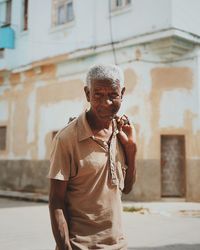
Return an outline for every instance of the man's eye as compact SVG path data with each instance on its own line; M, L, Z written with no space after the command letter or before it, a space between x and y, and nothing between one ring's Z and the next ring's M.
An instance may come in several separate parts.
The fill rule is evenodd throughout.
M96 98L100 98L101 96L101 94L99 93L95 93L94 96Z
M113 94L109 97L111 97L111 99L115 99L119 98L119 95L117 94Z

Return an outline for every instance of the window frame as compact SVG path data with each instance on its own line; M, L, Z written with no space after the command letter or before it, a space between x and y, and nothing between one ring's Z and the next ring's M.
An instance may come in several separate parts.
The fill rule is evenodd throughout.
M0 59L4 58L4 53L5 49L4 48L0 48Z
M132 0L110 0L111 2L111 12L113 12L123 10L130 7L132 4ZM119 5L116 4L119 2L121 2L121 4Z
M29 0L23 0L22 3L22 22L21 31L24 32L28 31L28 26L29 26L28 22L29 23L28 19L29 15Z
M3 19L5 20L0 20L0 27L4 27L11 26L12 12L12 0L6 0L2 2L0 2L0 7L2 7L2 11L4 16ZM1 15L1 11L0 9L0 13Z
M61 27L65 25L71 24L74 20L75 19L74 10L74 1L72 0L53 0L52 11L52 27L56 28L57 27ZM59 8L63 8L62 7L64 8L64 16L62 17L60 17L58 11L59 13ZM68 13L69 7L70 9L69 5L71 5L71 13L72 14ZM60 21L59 20L59 19L64 19Z

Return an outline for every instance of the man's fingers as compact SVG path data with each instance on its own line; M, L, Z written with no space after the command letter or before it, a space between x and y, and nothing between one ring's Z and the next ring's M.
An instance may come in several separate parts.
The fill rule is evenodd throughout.
M122 118L124 122L124 125L130 125L130 122L127 116L125 115L123 115Z
M129 125L130 125L130 122L127 116L125 115L124 115L120 117L118 116L115 117L115 118L117 122L120 126Z
M123 115L120 117L116 115L115 118L115 119L117 123L118 130L121 131L123 130L123 127L129 127L131 125L129 120L127 116L125 115Z

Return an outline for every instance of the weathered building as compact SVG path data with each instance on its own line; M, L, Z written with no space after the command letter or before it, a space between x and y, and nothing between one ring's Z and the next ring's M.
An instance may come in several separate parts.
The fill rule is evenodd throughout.
M77 115L88 106L83 93L84 78L88 67L96 63L116 63L122 68L125 74L126 95L123 101L122 113L126 113L135 125L137 132L138 151L137 158L137 167L138 171L137 182L131 194L123 198L138 200L160 200L167 197L178 197L190 201L200 201L200 45L200 18L199 14L200 2L196 0L87 0L83 1L73 0L0 0L0 159L0 189L39 191L46 192L48 187L45 176L48 169L48 161L52 137L55 132L67 124L69 118Z

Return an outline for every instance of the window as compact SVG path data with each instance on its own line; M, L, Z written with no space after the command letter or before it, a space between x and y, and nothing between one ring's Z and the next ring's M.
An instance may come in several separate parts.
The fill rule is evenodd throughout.
M23 0L22 16L22 30L24 31L28 30L28 0Z
M112 9L113 10L117 10L122 8L127 7L131 5L131 0L111 0L112 5L111 3Z
M121 7L123 3L123 1L121 0L117 0L115 1L116 7Z
M0 1L0 26L7 26L11 25L11 13L12 1L10 0L6 0L4 1Z
M1 151L6 150L6 137L7 127L5 126L0 126L0 149Z
M11 25L11 8L12 4L11 0L7 0L9 1L6 1L6 23L7 25Z
M2 48L0 48L0 59L4 57L4 49Z
M53 24L54 26L58 26L63 24L68 23L74 20L73 0L54 0L53 11Z

